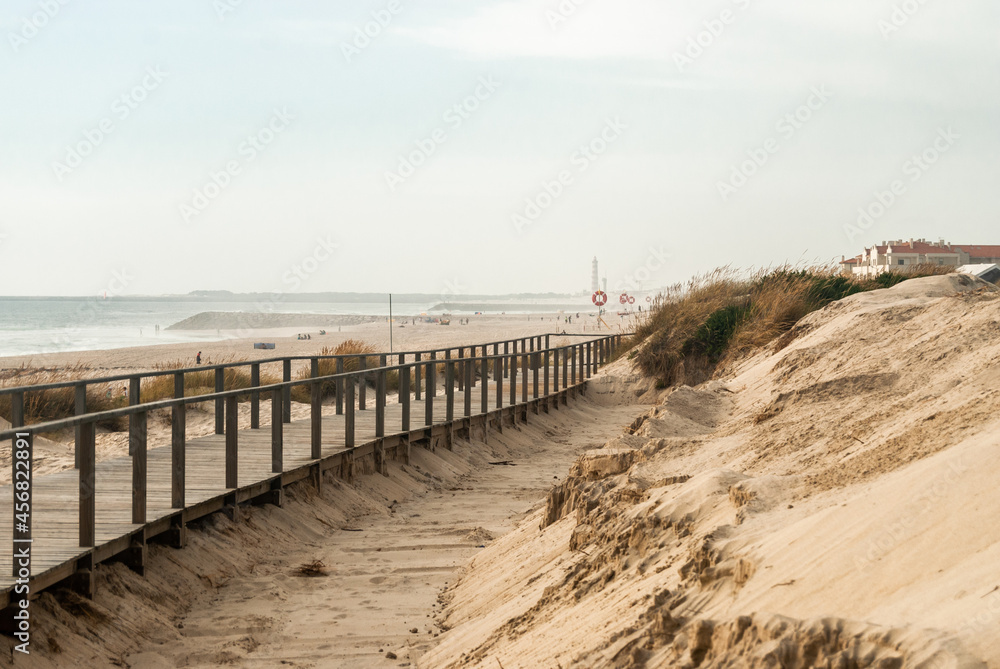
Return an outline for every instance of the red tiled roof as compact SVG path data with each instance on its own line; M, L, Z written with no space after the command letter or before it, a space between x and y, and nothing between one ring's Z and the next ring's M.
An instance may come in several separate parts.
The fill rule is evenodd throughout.
M1000 258L1000 246L994 245L973 245L957 244L953 247L959 248L967 253L974 258Z
M914 241L912 245L908 243L899 245L894 244L890 244L894 253L899 254L905 254L909 253L920 254L954 254L958 252L952 250L918 241Z

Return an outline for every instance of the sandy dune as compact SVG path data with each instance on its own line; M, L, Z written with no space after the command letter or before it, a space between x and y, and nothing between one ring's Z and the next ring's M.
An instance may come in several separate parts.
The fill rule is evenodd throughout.
M672 390L631 431L580 457L569 478L554 489L547 505L473 560L458 585L451 588L441 622L452 629L421 660L422 667L502 667L807 666L951 667L1000 666L1000 450L1000 291L950 275L910 281L890 290L854 296L807 317L782 344L745 362L720 381Z

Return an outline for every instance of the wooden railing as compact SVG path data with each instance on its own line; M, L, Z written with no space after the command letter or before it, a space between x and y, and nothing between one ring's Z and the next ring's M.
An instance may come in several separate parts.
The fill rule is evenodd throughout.
M0 440L11 439L14 502L13 550L32 540L30 523L18 523L18 480L32 480L31 441L34 434L74 428L79 507L78 538L81 549L95 547L96 447L97 424L114 419L128 418L129 450L132 459L131 522L137 526L147 523L147 441L149 413L169 409L171 426L170 495L172 509L185 509L186 410L189 405L209 401L215 404L215 433L225 436L224 488L237 489L240 463L238 409L240 399L249 400L251 430L259 430L261 394L271 394L271 472L281 475L284 467L284 426L291 422L291 392L296 386L309 389L309 448L314 461L323 457L323 384L334 383L337 415L344 415L344 449L356 449L356 411L368 411L367 385L374 380L375 439L384 439L388 428L397 436L412 433L411 402L423 401L425 416L417 430L455 422L457 408L465 419L504 408L504 392L510 394L507 407L522 412L525 421L531 401L537 414L539 401L554 397L566 403L566 391L583 383L612 356L623 335L544 335L476 345L392 353L374 353L343 356L296 356L0 389L0 394L11 395L11 429L0 432ZM24 425L24 403L26 394L67 387L76 388L76 416L29 425ZM87 386L126 380L130 383L129 406L98 412L87 412L85 400ZM166 375L173 375L174 398L142 402L142 380ZM207 370L215 370L216 389L214 393L185 397L184 375ZM386 426L387 382L390 373L398 374L399 425ZM246 366L251 368L251 388L226 389L224 370ZM281 363L283 381L260 385L260 365ZM309 378L291 379L292 361L310 361ZM586 341L550 348L551 336L584 337ZM319 376L320 360L333 359L337 374ZM445 420L435 423L434 404L439 401L445 404ZM444 367L443 397L438 398L438 368ZM359 370L344 372L345 361L357 359ZM477 371L481 380L478 402L474 395ZM366 360L378 357L378 367L367 368ZM494 389L495 408L489 406L491 384ZM15 559L13 577L18 578L18 565Z

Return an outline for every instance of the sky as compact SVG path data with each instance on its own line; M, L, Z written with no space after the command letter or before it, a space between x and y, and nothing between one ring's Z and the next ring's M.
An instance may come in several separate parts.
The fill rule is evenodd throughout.
M611 289L652 290L723 265L742 267L837 260L887 239L929 238L961 243L1000 243L996 155L1000 154L1000 5L990 0L840 0L836 3L793 0L427 0L197 0L146 1L6 0L0 23L0 295L174 294L202 289L260 292L350 291L441 294L588 291L594 255Z

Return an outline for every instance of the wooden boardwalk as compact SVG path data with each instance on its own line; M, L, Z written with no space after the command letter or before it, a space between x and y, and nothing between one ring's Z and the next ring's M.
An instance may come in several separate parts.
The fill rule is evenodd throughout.
M324 415L320 421L321 458L312 458L313 421L309 418L283 424L283 465L281 473L272 472L272 427L238 430L238 486L226 487L226 435L218 434L186 440L185 508L172 508L170 445L147 451L146 523L133 524L133 457L120 457L97 463L95 479L95 546L80 547L80 472L74 469L33 478L31 595L58 584L92 594L94 565L112 559L119 559L138 571L144 571L147 542L159 540L181 547L185 542L185 524L221 510L238 515L240 503L281 503L282 488L302 480L321 487L323 473L333 470L336 475L350 480L357 458L372 458L376 471L383 470L388 457L407 462L411 446L449 447L455 435L486 437L489 432L563 405L570 397L585 390L586 379L582 372L575 385L536 397L537 383L518 384L515 405L510 403L508 379L503 379L498 406L496 381L487 380L487 413L482 412L482 381L470 393L454 390L453 420L448 421L446 397L440 387L434 400L432 420L426 421L426 400L410 399L410 430L401 431L403 406L392 403L385 405L385 437L376 438L376 408L353 412L356 448L345 448L346 415ZM13 557L9 551L0 551L0 610L11 603ZM0 538L13 536L13 491L9 485L0 488ZM471 416L465 417L465 400L471 396Z

